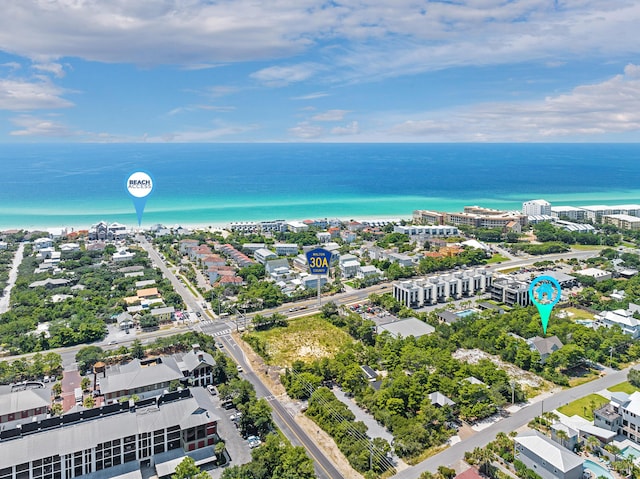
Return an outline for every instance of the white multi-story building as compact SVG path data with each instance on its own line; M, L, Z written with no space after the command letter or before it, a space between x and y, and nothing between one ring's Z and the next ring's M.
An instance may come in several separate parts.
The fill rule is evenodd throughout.
M449 298L457 299L487 291L492 282L492 273L485 269L470 269L461 271L427 277L422 279L397 282L393 284L393 293L396 300L411 308L417 308L445 301Z
M452 236L457 236L459 232L458 228L454 226L442 225L420 226L422 225L408 225L404 226L400 225L395 225L393 231L411 236L447 237Z
M640 321L634 317L634 313L640 312L640 306L630 302L627 310L620 309L612 311L602 311L595 316L595 325L598 326L610 327L617 326L621 328L624 333L629 335L634 339L640 338Z
M276 243L274 245L275 251L278 256L284 256L297 255L299 251L298 245L289 243Z
M515 458L525 464L526 467L532 470L543 479L583 479L583 464L584 460L578 455L555 443L546 437L535 431L520 433L515 439Z
M605 215L601 218L604 224L610 224L615 226L620 229L625 230L640 230L640 217L628 215L629 214L613 214L609 215Z
M551 216L551 204L543 199L538 199L529 201L523 203L522 207L522 211L524 215L529 216L541 216L539 215Z
M571 220L581 220L585 219L586 215L586 211L583 209L571 206L551 206L551 216L558 218L567 218Z
M358 259L355 255L350 254L346 254L339 257L339 266L341 274L343 278L350 278L355 276L358 272L360 268L360 263Z
M254 253L254 259L258 262L264 265L267 261L278 258L276 254L270 250L265 248L257 249Z

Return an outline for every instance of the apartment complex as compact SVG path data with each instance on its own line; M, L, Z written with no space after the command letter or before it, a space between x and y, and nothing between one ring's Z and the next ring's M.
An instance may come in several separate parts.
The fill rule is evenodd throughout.
M417 308L445 301L449 298L458 299L464 297L486 292L492 283L492 273L485 269L478 268L437 275L415 280L397 282L393 284L393 292L394 298L408 307Z
M539 216L543 215L547 216L551 216L551 204L542 199L528 201L523 203L522 208L522 213L527 216Z

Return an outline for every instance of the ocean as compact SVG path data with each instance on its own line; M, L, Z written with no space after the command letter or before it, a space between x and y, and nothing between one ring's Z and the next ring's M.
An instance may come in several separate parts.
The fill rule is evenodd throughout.
M134 205L124 185L130 173L143 169L152 175L155 187L147 200L142 227L160 223L167 225L223 225L233 221L322 218L362 219L369 218L409 218L415 208L459 212L466 204L496 208L521 209L522 201L543 198L555 205L619 204L640 203L640 144L5 144L0 149L0 228L87 227L102 220L137 226Z

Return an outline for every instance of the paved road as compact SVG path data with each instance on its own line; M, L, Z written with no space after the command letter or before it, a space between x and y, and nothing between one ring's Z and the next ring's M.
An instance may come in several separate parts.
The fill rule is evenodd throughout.
M244 370L242 377L252 383L258 397L266 398L272 408L272 418L278 427L294 446L301 446L305 448L314 462L314 467L317 477L321 479L342 479L343 477L330 461L301 427L297 424L292 416L262 382L259 377L250 370L241 348L235 342L231 336L226 335L219 338L219 342L223 343L226 351Z
M194 296L176 276L173 272L171 272L153 246L148 242L144 236L138 235L136 239L142 248L147 252L152 263L160 269L164 275L172 284L176 292L180 295L187 306L188 309L197 313L204 315L205 312L201 305L203 299L194 297Z
M415 479L424 471L436 472L440 465L450 466L464 457L464 452L472 450L476 447L483 447L495 438L496 434L500 432L508 433L521 427L543 412L550 411L577 399L625 381L629 368L620 371L610 372L604 377L579 386L561 391L541 401L533 403L468 438L433 456L415 466L400 472L393 477L399 479Z
M20 243L16 251L9 274L7 285L4 290L2 297L0 297L0 314L6 313L9 309L10 305L10 294L13 287L16 281L19 267L23 259L23 256L25 244L24 243Z

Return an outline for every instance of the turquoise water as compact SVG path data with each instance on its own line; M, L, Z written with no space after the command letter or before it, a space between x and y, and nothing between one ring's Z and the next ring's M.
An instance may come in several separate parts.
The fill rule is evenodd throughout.
M492 208L520 209L523 201L542 197L556 205L617 204L640 203L640 144L194 144L51 144L10 144L0 150L0 227L87 226L100 220L117 221L132 226L136 224L135 210L123 183L133 171L146 170L154 177L154 190L146 204L143 227L158 223L192 225L224 224L233 221L322 218L362 219L367 218L409 218L415 209L461 211L464 206L476 204Z
M596 477L605 477L608 479L614 479L614 476L610 473L608 469L607 469L601 465L590 460L585 460L583 464L583 469L592 472Z
M460 311L459 311L455 313L458 317L463 318L473 314L475 314L479 312L477 309L475 309L471 308L473 309L468 309Z
M628 458L632 455L633 455L635 460L640 459L640 450L637 449L631 446L628 446L623 449L622 449L620 453L624 458Z

